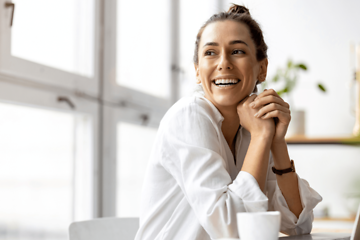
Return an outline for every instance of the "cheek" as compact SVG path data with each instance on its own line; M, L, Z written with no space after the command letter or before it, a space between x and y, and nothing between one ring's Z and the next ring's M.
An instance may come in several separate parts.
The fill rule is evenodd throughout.
M210 64L209 61L202 61L200 65L199 66L199 71L201 76L206 78L211 76L208 75L211 74L212 68L211 62Z
M238 63L241 69L246 70L252 69L254 65L252 61L250 60L248 59L250 58L241 58L243 59L239 59Z
M256 77L257 76L258 68L257 64L250 60L242 60L238 62L240 63L239 64L240 68L244 75Z

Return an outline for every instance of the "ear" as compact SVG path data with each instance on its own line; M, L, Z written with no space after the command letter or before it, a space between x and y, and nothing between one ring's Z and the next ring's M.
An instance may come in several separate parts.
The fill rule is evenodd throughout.
M195 71L196 75L196 83L199 84L201 83L199 76L199 69L197 64L194 64Z
M257 78L259 81L260 82L264 82L266 79L267 74L268 60L267 58L264 59L260 61L260 66L259 73Z

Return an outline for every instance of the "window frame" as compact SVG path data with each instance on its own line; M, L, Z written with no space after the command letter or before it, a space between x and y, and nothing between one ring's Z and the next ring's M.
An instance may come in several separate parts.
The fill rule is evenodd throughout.
M103 145L104 150L103 155L103 173L102 191L103 189L101 216L116 216L117 212L117 171L117 140L116 131L118 122L126 122L139 125L144 125L154 127L158 127L163 116L172 104L178 100L177 81L178 72L173 70L177 60L176 51L170 51L177 47L177 37L172 30L173 25L177 20L178 15L172 14L172 23L168 25L171 28L169 32L170 50L169 67L171 70L169 93L168 99L158 97L119 85L116 81L116 48L117 41L116 37L117 33L117 0L108 0L104 2L104 36L104 55L103 69L104 89L103 94L106 101L117 103L118 108L104 107L104 119L103 130L104 134ZM169 12L180 11L176 8L178 0L171 0Z
M9 0L0 0L0 33L1 31L0 40L0 72L4 75L25 79L29 81L47 84L71 90L77 89L90 94L98 94L99 69L98 67L100 63L99 61L100 35L100 8L101 0L94 0L94 44L93 49L94 53L93 68L94 70L92 78L58 69L38 63L16 57L11 55L11 29L10 25L11 17L11 9L5 7L5 2L9 2ZM13 18L16 18L16 5Z
M70 91L65 91L61 89L53 89L49 91L44 85L42 90L39 86L32 86L24 83L19 80L12 77L7 77L0 74L0 103L11 104L33 108L76 114L86 115L91 118L91 136L92 134L91 144L92 148L90 154L91 158L90 163L91 179L89 183L89 188L91 192L92 198L90 201L91 207L89 215L92 218L97 217L98 207L98 203L97 196L99 191L96 183L98 182L98 138L99 134L98 127L98 107L96 103L90 103L85 100L78 97ZM65 102L57 100L59 96L68 98L74 105L76 109L73 109ZM75 200L72 204L76 204ZM69 209L70 211L74 211L73 209ZM76 187L73 184L73 189Z

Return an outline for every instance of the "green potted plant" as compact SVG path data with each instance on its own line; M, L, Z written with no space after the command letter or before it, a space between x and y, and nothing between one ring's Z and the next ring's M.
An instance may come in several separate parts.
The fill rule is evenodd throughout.
M284 83L281 85L283 85L281 89L280 90L276 90L280 97L286 96L291 97L291 93L296 86L299 76L299 72L302 71L307 71L307 66L303 63L293 63L292 60L288 60L285 67L277 69L276 73L271 79L268 83ZM321 83L317 83L317 86L320 91L325 92L327 92L325 88ZM267 88L268 84L266 80L262 85L262 90L266 88Z
M275 89L280 97L287 96L290 105L292 118L290 126L289 125L288 135L305 135L305 112L298 110L297 111L293 109L293 101L291 97L291 93L295 88L297 84L299 77L299 73L303 71L307 71L307 66L303 63L295 63L291 60L288 60L285 67L277 69L276 73L267 84L267 80L262 84L261 89L262 91L268 87L268 83L280 84L281 88L279 90ZM317 83L317 88L322 92L326 92L326 88L320 83Z

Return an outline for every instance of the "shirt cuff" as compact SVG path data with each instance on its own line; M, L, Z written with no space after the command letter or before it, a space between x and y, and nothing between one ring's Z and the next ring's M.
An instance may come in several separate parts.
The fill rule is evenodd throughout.
M306 234L311 232L313 219L313 210L318 203L322 201L322 197L313 189L311 188L309 184L306 180L302 179L297 175L299 192L302 205L303 209L298 218L291 212L281 191L277 183L276 184L275 192L272 201L271 205L274 206L274 211L281 211L281 231L282 231L290 235Z
M264 193L261 190L255 178L249 173L244 171L240 171L233 183L229 185L229 189L237 195L243 202L245 208L247 212L263 212L268 210L268 199Z

